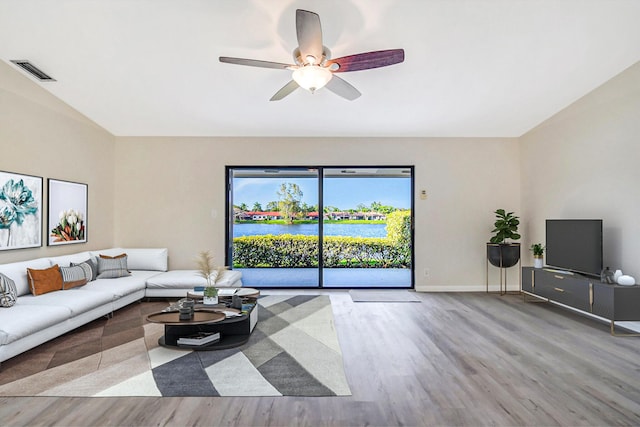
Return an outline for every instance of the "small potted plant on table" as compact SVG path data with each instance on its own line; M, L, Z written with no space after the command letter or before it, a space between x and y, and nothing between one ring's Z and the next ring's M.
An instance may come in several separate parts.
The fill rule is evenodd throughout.
M542 268L543 266L544 246L540 243L536 243L531 245L530 249L533 253L534 257L534 268Z

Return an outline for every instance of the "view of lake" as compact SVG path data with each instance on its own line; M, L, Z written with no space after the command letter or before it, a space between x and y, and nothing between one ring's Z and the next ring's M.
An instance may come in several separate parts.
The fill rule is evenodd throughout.
M295 224L291 225L277 224L264 224L254 223L244 224L233 224L233 233L234 237L254 235L263 235L270 234L274 235L285 234L318 235L318 224ZM330 236L372 237L386 237L386 224L324 224L324 234Z

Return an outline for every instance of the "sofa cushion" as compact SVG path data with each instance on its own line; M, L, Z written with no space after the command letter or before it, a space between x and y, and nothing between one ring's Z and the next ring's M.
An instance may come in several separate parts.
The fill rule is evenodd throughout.
M92 256L97 258L101 255L116 256L126 252L128 258L128 268L131 270L156 271L168 271L168 248L110 248L91 252Z
M118 299L138 291L145 289L145 284L148 278L158 274L157 272L141 271L133 271L129 276L123 277L116 280L108 279L98 279L89 283L82 287L83 290L92 290L110 293L114 299Z
M127 264L127 256L125 253L123 256L119 256L115 258L106 258L101 256L97 259L98 263L98 272L97 279L110 279L124 277L130 275Z
M76 254L65 255L53 257L48 258L51 264L57 264L62 267L66 267L70 266L74 263L80 263L90 258L90 252L84 251L85 252L74 253Z
M119 255L126 252L124 249L120 248L112 248L108 249L104 249L96 251L91 251L90 254L93 258L98 258L101 254L103 255L114 256Z
M128 258L128 268L131 270L156 271L168 271L168 248L127 248L126 251Z
M31 291L28 283L27 274L27 268L38 269L42 269L50 267L52 265L46 257L37 259L0 265L0 272L11 278L15 283L18 296L29 294Z
M8 308L15 305L17 297L17 292L14 281L5 275L0 272L0 307Z
M8 344L22 338L40 331L58 323L64 323L70 316L70 311L67 307L57 306L42 306L26 305L22 303L23 299L28 298L38 298L30 295L19 298L17 303L11 309L5 310L0 310L0 345Z
M147 289L192 289L197 286L206 286L206 280L201 276L197 270L171 270L153 276L147 280ZM238 287L242 286L241 278L243 274L239 271L231 270L223 270L219 272L214 272L212 277L214 278L216 287Z
M80 266L60 267L60 270L63 281L63 290L67 290L76 287L84 285L88 282L87 273L89 278L91 278L91 272L90 268L87 264L83 264L89 269L86 273L84 268Z
M65 291L52 292L38 296L24 296L19 299L20 304L32 306L44 307L45 306L50 307L57 306L66 308L70 313L69 317L77 316L93 309L107 304L111 304L113 300L113 296L111 292L103 291L86 290L83 286L82 288L76 288Z
M206 280L201 276L199 274L197 270L173 270L165 272L153 276L147 280L147 288L174 289L192 289L197 286L206 286ZM214 271L214 275L218 274Z
M63 282L61 274L57 264L43 270L27 268L27 274L30 288L33 295L36 296L40 295L58 290L62 290Z
M221 274L217 277L215 285L217 287L242 287L242 282L241 280L242 276L242 272L235 270L222 270Z

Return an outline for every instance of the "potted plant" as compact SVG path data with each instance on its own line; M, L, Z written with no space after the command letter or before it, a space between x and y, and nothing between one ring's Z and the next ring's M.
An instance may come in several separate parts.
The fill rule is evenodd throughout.
M214 305L218 303L218 290L214 287L215 281L214 273L218 270L214 267L213 258L214 258L210 251L201 251L197 260L198 270L198 274L206 280L206 285L203 292L203 303L206 305Z
M496 219L492 233L495 233L487 245L487 256L490 263L496 267L507 268L516 265L520 258L520 244L509 241L507 240L517 240L522 237L518 233L519 217L515 216L513 212L507 212L503 209L499 209L495 211Z
M218 289L213 286L206 286L203 293L203 303L206 305L214 305L218 304Z
M544 247L541 243L536 243L531 245L530 249L533 253L534 257L534 268L541 268L543 267L543 263Z

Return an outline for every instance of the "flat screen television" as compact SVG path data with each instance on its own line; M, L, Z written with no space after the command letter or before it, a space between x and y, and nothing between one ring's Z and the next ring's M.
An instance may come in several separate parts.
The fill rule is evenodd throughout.
M594 276L599 276L603 267L603 223L601 219L546 219L546 264L551 267Z

